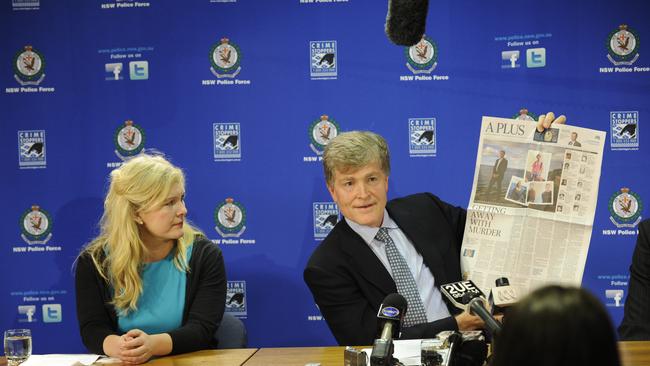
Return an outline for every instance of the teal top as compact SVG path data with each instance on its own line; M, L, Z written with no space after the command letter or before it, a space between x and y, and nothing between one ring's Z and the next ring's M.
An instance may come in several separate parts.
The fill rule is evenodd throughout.
M143 292L138 301L138 310L130 312L127 316L123 316L118 313L118 327L121 332L126 332L132 329L139 329L149 334L165 333L178 328L182 325L186 288L186 273L179 270L173 263L175 250L171 250L167 257L159 261L145 264L142 273ZM192 253L192 244L187 249L187 258L188 264Z

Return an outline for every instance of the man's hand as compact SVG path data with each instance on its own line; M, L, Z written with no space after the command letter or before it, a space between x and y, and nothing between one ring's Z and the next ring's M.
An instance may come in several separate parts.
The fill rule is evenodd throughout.
M484 328L484 323L480 317L471 314L467 311L463 311L463 312L455 316L456 321L458 326L458 330L462 331L477 330Z
M566 124L566 117L563 115L561 115L556 118L553 112L548 112L547 114L539 116L537 126L537 131L542 132L546 129L550 127L553 123L558 124Z

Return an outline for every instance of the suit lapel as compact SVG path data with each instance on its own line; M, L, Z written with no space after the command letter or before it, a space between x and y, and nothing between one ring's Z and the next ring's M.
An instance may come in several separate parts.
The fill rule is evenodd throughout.
M397 224L402 231L413 244L418 253L422 256L424 262L434 277L434 287L442 284L449 283L444 270L444 264L442 261L442 257L437 249L439 241L444 240L435 230L436 223L421 223L407 210L400 207L391 207L388 204L387 209L391 217Z
M345 220L341 220L340 224L346 238L346 242L341 246L343 251L349 256L351 261L354 265L356 270L369 282L383 291L385 294L396 293L397 291L395 284L390 274L365 241L349 226Z

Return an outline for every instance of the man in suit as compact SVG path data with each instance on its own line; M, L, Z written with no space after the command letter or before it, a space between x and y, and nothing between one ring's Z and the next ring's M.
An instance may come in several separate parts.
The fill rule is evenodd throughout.
M508 165L508 161L505 157L506 152L503 150L499 151L499 156L496 160L493 167L491 176L486 193L486 197L490 197L493 186L496 184L496 192L498 197L501 193L502 187L502 182Z
M571 135L571 139L568 144L569 146L580 147L581 147L581 143L578 141L577 140L577 136L578 136L577 132L572 132Z
M461 280L460 253L466 217L464 209L447 204L431 193L423 193L387 201L390 160L387 144L382 137L371 132L354 132L341 133L326 146L323 159L325 177L328 190L344 216L316 249L309 260L304 271L304 279L339 345L371 345L378 334L377 312L382 301L389 293L401 293L407 300L408 306L400 338L431 338L443 330L470 330L482 328L483 323L479 318L466 312L460 312L445 303L438 289L440 285ZM540 117L537 130L549 128L555 117L550 113ZM560 116L557 123L563 123L565 116Z
M639 233L630 268L630 276L628 294L625 303L623 319L618 329L621 340L650 340L650 312L648 311L650 304L650 220L646 219L639 224Z
M439 285L461 280L460 251L466 216L465 210L449 205L431 194L418 194L387 202L388 179L390 168L388 148L383 138L371 132L354 132L340 134L327 145L323 159L328 190L344 216L311 256L303 276L339 345L371 345L377 334L377 313L382 300L389 294L398 292L397 285L392 276L387 244L376 238L381 228L386 228L398 251L407 262L417 286L426 317L418 322L405 325L402 330L402 338L429 338L444 330L456 329L467 330L480 328L483 322L477 317L464 312L454 317L455 310L446 306L438 289ZM409 301L406 316L416 311L416 305Z
M552 187L550 183L547 183L545 187L545 191L542 194L542 203L552 203L552 196L553 192L552 191Z

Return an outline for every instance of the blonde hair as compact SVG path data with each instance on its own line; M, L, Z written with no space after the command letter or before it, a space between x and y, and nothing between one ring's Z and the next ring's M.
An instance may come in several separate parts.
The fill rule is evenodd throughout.
M110 185L104 203L104 211L100 221L100 234L83 249L80 255L89 254L98 272L112 287L114 294L112 303L118 312L125 314L137 310L137 302L143 291L141 272L147 250L139 234L139 230L135 220L139 212L146 212L162 204L177 183L184 190L185 180L182 170L172 164L163 157L143 154L130 160L110 173ZM183 236L177 240L174 261L175 267L184 272L188 271L186 251L188 246L192 244L196 235L202 233L198 229L184 222L183 229Z
M359 168L371 163L375 162L379 163L383 172L388 176L390 173L390 156L387 144L383 137L375 133L368 131L352 131L338 134L325 148L323 158L324 175L327 183L332 185L334 178L334 174L336 170L340 170L345 171L350 169Z

